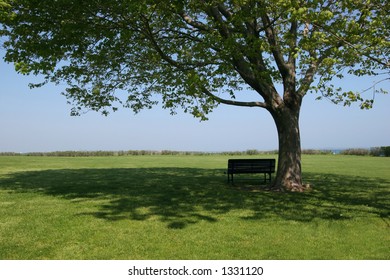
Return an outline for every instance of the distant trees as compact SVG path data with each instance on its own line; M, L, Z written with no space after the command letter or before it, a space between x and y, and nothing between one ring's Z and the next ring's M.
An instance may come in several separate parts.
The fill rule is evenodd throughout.
M159 155L185 155L189 156L194 155L202 155L206 156L211 155L240 156L246 155L247 156L272 155L278 155L278 150L262 151L254 149L250 149L245 151L234 151L212 152L190 151L184 151L162 150L163 151L145 150L109 151L65 151L43 152L30 152L26 153L4 152L0 152L0 156L36 156L59 157L94 157L117 156L136 156ZM349 149L341 150L339 154L344 155L373 156L381 156L390 157L390 146L384 146L382 147L375 147L368 149L358 148L360 149ZM309 149L302 150L302 154L309 155L330 155L335 153L331 150Z

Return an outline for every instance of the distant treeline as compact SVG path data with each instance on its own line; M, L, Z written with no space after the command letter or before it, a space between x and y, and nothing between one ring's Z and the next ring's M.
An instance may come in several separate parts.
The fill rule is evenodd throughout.
M126 151L66 151L44 152L30 152L26 153L4 152L0 153L0 156L32 156L73 157L88 157L121 156L133 156L156 155L251 155L272 154L276 154L278 151L260 151L256 150L238 151L216 152L210 152L188 151L180 151L164 150L160 151L148 150L130 150Z
M44 152L30 152L26 153L4 152L0 152L0 156L36 156L59 157L94 157L117 156L129 156L158 155L227 155L232 156L247 155L251 156L256 155L275 155L279 152L277 150L265 151L261 151L254 149L243 151L210 152L186 151L178 151L164 150L160 151L146 150L113 151L66 151ZM390 157L390 146L385 146L383 147L376 147L368 149L348 149L335 151L333 150L307 149L302 150L302 154L311 155L341 154L344 155L373 156L381 156Z
M341 154L346 155L350 155L369 156L379 156L390 157L390 146L384 146L380 147L376 147L368 149L346 149L341 151Z

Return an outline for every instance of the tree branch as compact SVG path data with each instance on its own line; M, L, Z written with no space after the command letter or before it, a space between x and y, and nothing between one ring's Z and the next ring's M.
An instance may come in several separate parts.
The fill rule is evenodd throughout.
M218 7L213 6L215 7L211 7L206 11L210 17L214 18L214 19L218 24L219 33L224 37L222 38L227 38L230 36L230 32L228 27L225 23L221 14L218 8Z
M295 49L297 45L297 40L298 24L296 20L293 20L291 23L290 33L292 37L292 39L290 43L290 52L288 60L289 65L290 64L295 64L296 59L295 57L296 51Z
M307 92L310 87L310 86L314 80L314 76L317 71L320 62L318 59L317 61L312 63L312 64L306 72L305 76L302 81L302 83L298 90L297 91L298 95L302 96L303 97Z
M239 101L224 99L217 96L211 93L206 87L202 86L201 87L202 92L216 101L223 104L236 106L247 107L254 107L267 108L267 104L264 102L260 102L256 101L248 102Z
M277 37L275 31L272 26L272 23L269 17L265 12L261 17L264 25L265 29L266 36L271 48L272 53L278 68L283 78L285 78L288 74L289 70L285 62L281 51L277 41Z
M192 27L202 31L210 31L210 28L206 25L198 21L193 20L192 18L183 11L182 10L179 14L186 23Z
M226 8L224 4L220 3L219 5L218 3L218 8L221 13L228 19L231 19L232 15L232 13Z

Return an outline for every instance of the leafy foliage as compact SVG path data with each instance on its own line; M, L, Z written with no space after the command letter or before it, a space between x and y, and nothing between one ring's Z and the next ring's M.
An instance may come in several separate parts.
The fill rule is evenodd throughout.
M15 63L16 70L21 73L44 74L44 82L33 86L41 86L48 82L61 83L65 81L68 85L65 94L74 105L73 114L78 114L84 107L107 114L110 108L115 111L120 104L137 112L153 106L160 102L174 114L178 106L202 120L219 102L233 105L262 107L272 111L291 102L297 102L310 91L317 92L337 103L348 105L353 102L360 102L363 109L372 106L373 100L365 100L360 94L332 87L331 80L336 77L342 78L347 74L362 76L389 73L390 22L388 12L390 5L388 1L379 0L313 1L297 1L275 0L247 1L241 0L217 1L93 0L89 1L73 0L1 0L0 5L1 35L5 37L6 61ZM237 100L238 95L246 100L244 88L259 93L259 100L251 102ZM283 92L276 92L276 84L283 84Z

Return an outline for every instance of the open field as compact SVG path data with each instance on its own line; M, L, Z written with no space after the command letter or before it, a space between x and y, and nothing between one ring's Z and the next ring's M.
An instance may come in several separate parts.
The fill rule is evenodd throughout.
M254 190L249 186L253 181L237 181L236 186L228 185L224 173L229 156L155 156L94 157L79 158L54 157L0 157L0 259L390 259L390 158L382 158L333 155L315 155L303 157L304 181L314 185L312 192L284 194Z

